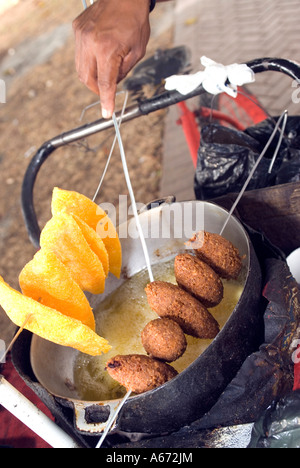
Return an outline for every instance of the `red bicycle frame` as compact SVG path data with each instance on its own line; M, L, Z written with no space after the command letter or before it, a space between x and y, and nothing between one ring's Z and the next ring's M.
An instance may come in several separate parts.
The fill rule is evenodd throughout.
M230 100L233 99L226 95L230 99L221 103L220 107L226 107L228 113L223 112L210 108L202 107L192 112L188 107L185 100L176 104L179 109L181 114L177 121L177 125L181 125L183 130L194 166L196 168L198 151L200 143L200 129L196 119L202 117L219 121L223 125L229 124L231 126L240 131L244 131L246 127L234 114L234 110L230 104ZM256 124L268 118L267 114L261 107L258 101L254 96L247 93L243 89L243 93L239 92L237 97L234 100L236 107L245 112L251 124Z

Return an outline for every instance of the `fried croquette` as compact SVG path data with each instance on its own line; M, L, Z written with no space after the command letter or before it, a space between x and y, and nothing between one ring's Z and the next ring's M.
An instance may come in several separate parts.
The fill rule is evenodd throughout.
M224 291L223 284L219 276L212 268L195 256L186 253L184 254L177 255L174 262L174 269L176 280L179 286L194 296L206 307L216 307L222 300Z
M198 258L208 264L221 278L228 279L237 279L240 273L242 266L242 260L237 248L228 240L218 234L200 231L199 233L196 233L190 241L190 245L194 250ZM196 245L194 248L192 244Z
M180 358L186 350L187 346L186 338L183 331L176 321L166 318L160 318L150 321L143 330L141 336L143 346L147 353L151 357L159 359L168 362L172 362Z
M106 369L110 376L120 384L125 387L128 392L130 390L135 393L140 394L155 389L173 378L178 374L176 370L168 364L165 363L145 355L132 354L130 355L118 355L112 358L107 362Z
M147 296L148 302L153 311L157 313L159 317L167 317L177 322L185 333L197 338L208 339L213 339L219 333L219 326L217 322L204 305L201 304L198 300L175 284L161 281L155 281L148 284L145 289Z

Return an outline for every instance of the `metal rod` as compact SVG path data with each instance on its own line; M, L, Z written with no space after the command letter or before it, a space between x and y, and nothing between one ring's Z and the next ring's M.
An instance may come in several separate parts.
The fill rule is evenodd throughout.
M0 404L36 434L49 444L52 448L80 448L70 436L68 435L30 401L26 398L16 389L0 374Z
M70 131L64 133L54 138L48 142L55 148L69 144L90 136L97 133L114 127L114 123L113 120L99 119L99 120L83 126L78 127ZM118 122L122 118L122 122L129 121L136 118L141 115L139 107L135 105L128 108L124 115L120 112L116 116Z
M263 150L252 169L248 177L234 203L228 215L220 232L220 235L222 235L229 221L229 220L237 206L239 202L247 188L257 168L268 149L274 138L280 126L282 120L284 120L283 127L281 131L279 142L275 151L271 164L270 169L272 168L276 158L281 145L282 141L287 120L287 116L288 112L285 110L279 119L268 141Z

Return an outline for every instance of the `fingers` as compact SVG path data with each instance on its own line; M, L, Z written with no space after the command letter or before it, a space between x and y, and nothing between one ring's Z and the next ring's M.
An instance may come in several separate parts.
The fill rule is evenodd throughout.
M123 46L123 49L119 43L112 44L103 39L100 44L98 43L91 47L91 42L87 48L83 40L80 41L81 46L76 55L76 66L78 75L81 82L93 92L100 96L102 115L106 119L111 118L115 107L115 99L118 83L127 76L128 73L144 54L144 50L138 51L133 51Z
M112 117L114 111L115 105L115 98L117 90L117 86L119 79L119 71L121 66L122 58L117 56L107 61L104 66L101 60L98 60L97 67L97 87L99 91L102 113L102 118L108 119Z
M119 0L102 0L95 3L79 16L73 23L73 28L75 33L76 51L76 67L79 78L89 89L100 96L103 118L111 118L115 107L115 96L118 82L124 78L133 67L144 55L150 35L149 14L149 0L124 0L120 4Z
M118 50L120 46L111 44L107 44L107 41L103 40L99 43L93 43L89 42L89 47L86 47L84 41L81 39L81 46L76 55L76 65L78 76L81 82L93 92L100 96L102 115L105 118L111 118L115 107L115 98L118 82L126 75L130 68L125 72L121 71L123 68L123 56L126 55L127 51Z
M97 84L100 96L102 113L103 118L111 118L115 107L115 99L118 83L126 77L129 72L144 54L144 51L132 51L125 47L121 48L118 44L117 48L105 49L108 50L114 50L110 57L105 59L105 54L100 55L98 56L97 71Z

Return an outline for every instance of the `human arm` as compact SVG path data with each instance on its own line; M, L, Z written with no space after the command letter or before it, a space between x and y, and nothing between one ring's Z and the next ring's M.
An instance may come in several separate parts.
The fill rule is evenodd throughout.
M118 84L145 54L150 35L150 24L149 20L150 8L150 0L98 0L74 20L73 27L75 33L76 51L76 67L79 78L88 88L100 96L103 118L110 118L114 110L116 89ZM156 0L160 1L170 1L168 0Z

